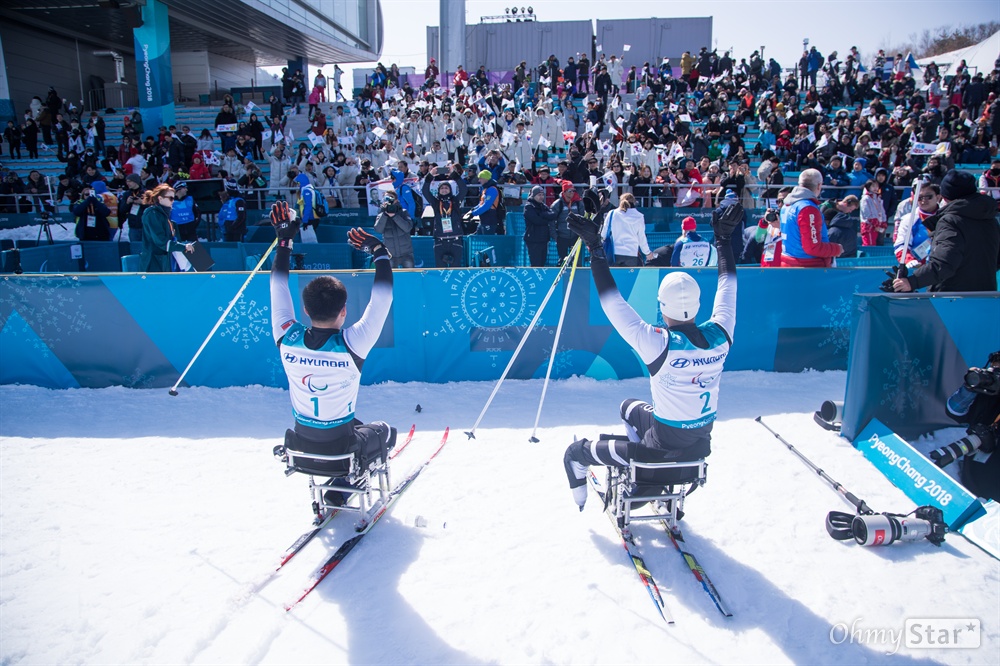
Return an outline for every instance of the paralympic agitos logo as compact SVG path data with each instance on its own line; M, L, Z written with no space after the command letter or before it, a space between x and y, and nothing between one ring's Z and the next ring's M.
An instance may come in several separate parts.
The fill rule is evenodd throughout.
M328 389L330 385L317 386L319 385L314 384L312 378L314 374L308 374L301 378L301 383L308 389L310 393L322 392Z

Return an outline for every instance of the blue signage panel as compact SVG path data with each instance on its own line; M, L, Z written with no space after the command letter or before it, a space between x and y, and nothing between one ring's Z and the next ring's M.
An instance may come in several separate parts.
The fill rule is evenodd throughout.
M890 429L874 418L853 443L874 466L919 506L931 505L941 509L949 529L955 530L968 522L986 513L979 500Z

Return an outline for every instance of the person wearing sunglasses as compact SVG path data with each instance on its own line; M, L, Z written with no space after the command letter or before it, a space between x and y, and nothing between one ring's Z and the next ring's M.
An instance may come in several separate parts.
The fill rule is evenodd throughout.
M162 184L144 193L143 203L146 207L142 214L143 246L140 255L139 270L143 272L171 272L171 253L177 251L194 253L194 245L175 242L170 221L170 213L175 197L174 191L168 184Z

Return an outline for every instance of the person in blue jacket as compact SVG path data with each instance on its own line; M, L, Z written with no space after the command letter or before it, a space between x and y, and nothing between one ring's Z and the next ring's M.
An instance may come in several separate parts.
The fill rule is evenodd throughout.
M507 163L498 150L491 150L486 153L479 159L477 164L480 171L486 170L490 171L493 180L498 181L506 168Z
M174 189L175 197L173 205L170 210L170 220L174 227L176 240L183 242L193 242L198 240L197 229L200 217L200 212L194 198L188 195L188 188L187 183L182 181L175 184Z
M814 45L810 50L808 58L808 72L810 79L811 86L817 86L817 75L822 67L824 60L823 56L818 51Z
M483 235L497 235L501 233L500 225L501 221L499 210L501 204L498 184L493 179L490 171L484 169L477 174L481 184L480 203L462 218L467 221L476 216L480 217L479 227L476 233Z
M246 208L245 201L240 195L237 184L231 181L227 181L223 190L219 192L222 205L217 216L218 223L223 233L223 240L229 242L242 242L247 230L246 219Z
M836 189L823 189L821 196L824 198L832 198L841 199L847 196L848 192L844 188L851 184L851 179L843 165L842 157L834 154L824 172L824 184Z
M866 182L872 179L872 175L865 169L867 163L865 158L855 158L853 169L849 175L850 184L853 188L848 190L846 194L852 194L860 198L862 194L862 189Z
M409 184L405 183L405 179L411 175L408 169L408 164L405 160L401 160L397 163L399 168L390 170L390 176L393 182L393 186L396 192L398 200L412 220L415 214L416 206L412 189Z

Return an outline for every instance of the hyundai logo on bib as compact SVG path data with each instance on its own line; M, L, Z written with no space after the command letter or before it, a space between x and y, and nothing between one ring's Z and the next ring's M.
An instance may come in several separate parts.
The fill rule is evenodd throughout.
M687 359L681 358L677 358L670 362L671 367L678 368L678 369L687 367L691 362Z

